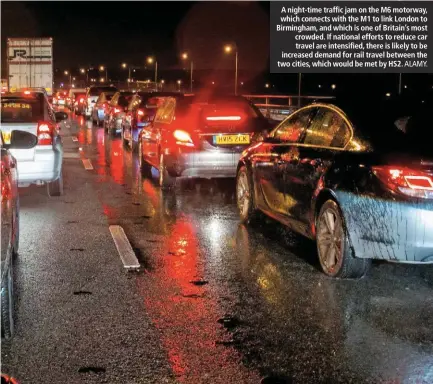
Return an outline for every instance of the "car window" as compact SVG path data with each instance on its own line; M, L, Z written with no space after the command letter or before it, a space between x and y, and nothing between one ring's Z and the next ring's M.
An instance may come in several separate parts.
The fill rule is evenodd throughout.
M344 148L351 136L351 130L342 115L337 111L327 108L320 108L317 114L313 120L310 127L307 129L304 141L304 144L307 144L326 147Z
M113 106L117 105L120 95L120 93L119 92L114 94L110 101L110 104Z
M160 108L159 107L155 116L155 122L167 124L171 123L171 122L173 118L176 104L174 98L166 98Z
M308 108L295 113L282 122L279 126L277 126L270 136L283 142L298 142L300 139L305 129L309 127L311 120L315 113L316 108Z
M44 104L42 99L38 98L10 98L6 97L1 99L1 123L26 123L37 122L40 120L44 120Z

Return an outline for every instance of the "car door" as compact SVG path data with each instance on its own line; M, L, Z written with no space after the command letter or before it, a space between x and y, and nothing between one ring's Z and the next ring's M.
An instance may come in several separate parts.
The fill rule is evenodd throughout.
M13 217L15 206L15 197L17 196L16 179L16 162L8 151L3 146L3 140L0 132L1 169L1 176L0 180L1 184L1 231L0 235L1 239L1 263L2 279L4 278L3 273L6 271L5 264L9 262L8 258L10 250L13 231Z
M293 165L286 169L285 191L288 199L296 200L297 204L292 207L289 214L295 219L304 227L307 232L310 230L310 226L312 219L311 205L314 193L321 177L331 164L335 155L342 151L350 140L353 135L353 129L350 123L340 110L331 106L321 106L318 111L297 148L297 152L292 161Z
M258 203L261 208L282 216L287 217L289 209L290 202L285 194L285 170L291 166L290 157L296 149L296 145L300 140L305 129L307 129L316 111L316 108L302 108L290 116L275 128L263 144L259 147L259 151L253 157L253 166L255 170L255 183L260 187L260 192L258 198Z

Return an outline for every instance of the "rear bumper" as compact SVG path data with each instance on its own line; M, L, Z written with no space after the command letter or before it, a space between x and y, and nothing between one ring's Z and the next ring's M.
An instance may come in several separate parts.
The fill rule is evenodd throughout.
M62 167L62 160L63 156L61 150L47 149L38 149L37 147L33 161L17 161L18 179L18 185L23 186L40 182L51 182L59 178Z
M419 203L407 202L401 202L379 199L351 194L344 192L337 192L337 197L345 218L351 242L357 257L379 259L410 263L433 263L433 202L423 202Z
M215 151L198 151L196 152L182 152L175 154L166 154L165 159L167 170L170 175L178 177L205 178L231 178L236 176L236 172L238 161L241 155L240 153L231 153Z

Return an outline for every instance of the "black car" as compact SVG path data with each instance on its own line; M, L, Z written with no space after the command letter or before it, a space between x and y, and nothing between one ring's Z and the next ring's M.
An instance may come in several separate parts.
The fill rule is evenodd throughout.
M242 222L249 222L257 218L260 211L284 224L293 230L316 241L320 264L323 272L332 277L361 277L367 272L372 258L408 263L433 263L433 257L433 120L431 116L432 104L409 112L408 132L404 133L394 125L400 114L408 114L374 101L362 104L358 101L344 105L315 104L299 109L276 127L265 140L245 150L238 164L236 188L237 202Z
M159 182L162 188L173 188L178 177L199 178L234 178L236 174L236 167L242 151L250 145L261 138L263 133L269 131L273 126L251 102L241 96L213 95L202 95L194 97L177 98L168 97L159 109L152 123L144 128L139 139L139 157L142 170L146 173L152 167L159 169L160 178Z

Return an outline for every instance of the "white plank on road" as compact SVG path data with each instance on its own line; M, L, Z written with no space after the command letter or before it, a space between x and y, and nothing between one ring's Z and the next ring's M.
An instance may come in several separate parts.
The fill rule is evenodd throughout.
M125 269L139 269L140 265L138 260L123 229L121 226L115 225L110 225L109 229L114 241L120 257L123 263Z
M91 159L82 159L83 164L85 169L88 170L92 170L94 169L92 164L90 160Z

